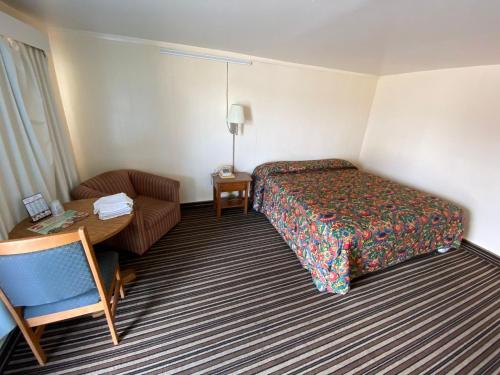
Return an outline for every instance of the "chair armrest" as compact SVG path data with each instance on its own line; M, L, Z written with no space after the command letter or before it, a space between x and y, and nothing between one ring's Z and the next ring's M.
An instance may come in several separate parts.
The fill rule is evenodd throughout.
M180 185L179 181L164 177L140 171L131 170L129 173L131 181L137 194L161 200L175 202L179 202L179 191Z
M135 206L134 207L133 213L134 215L133 220L131 224L129 225L136 225L139 229L139 231L144 231L144 227L145 225L144 220L144 216L143 212L139 207Z
M80 199L97 198L103 197L107 195L106 193L95 190L91 188L89 188L83 185L80 185L76 187L71 191L71 197L76 200Z

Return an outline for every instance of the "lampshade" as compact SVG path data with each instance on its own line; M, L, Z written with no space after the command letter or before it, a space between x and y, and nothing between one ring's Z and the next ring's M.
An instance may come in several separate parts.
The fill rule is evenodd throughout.
M235 104L234 104L232 105L231 105L229 114L228 119L228 123L237 124L244 124L245 120L244 111L243 106Z

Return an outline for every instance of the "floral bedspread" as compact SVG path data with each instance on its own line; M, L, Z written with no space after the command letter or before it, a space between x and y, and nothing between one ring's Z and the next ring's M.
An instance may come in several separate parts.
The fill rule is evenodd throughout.
M299 258L303 266L310 271L314 283L320 291L344 294L348 292L352 278L396 264L415 256L431 252L441 248L458 248L462 238L463 210L457 206L437 197L374 175L357 170L350 162L336 159L313 161L265 163L254 170L254 209L265 214Z

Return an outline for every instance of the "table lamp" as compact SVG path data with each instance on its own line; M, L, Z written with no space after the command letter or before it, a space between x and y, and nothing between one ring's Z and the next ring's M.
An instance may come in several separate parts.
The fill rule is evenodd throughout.
M235 137L238 133L238 125L245 123L244 109L242 105L232 104L229 113L227 121L229 125L229 130L233 137L232 160L232 173L234 174L234 168L235 146Z

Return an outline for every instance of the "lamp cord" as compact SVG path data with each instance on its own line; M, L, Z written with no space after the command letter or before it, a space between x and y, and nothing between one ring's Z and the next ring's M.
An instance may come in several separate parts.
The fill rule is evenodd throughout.
M228 110L229 102L228 104L229 96L229 87L228 78L229 64L230 63L226 62L226 102L226 117L225 119L226 125L229 131L230 131L230 127L228 121Z
M230 63L226 62L226 121L226 125L228 129L232 135L232 172L234 175L235 171L234 167L235 153L235 133L232 129L228 121L229 99L229 80L228 76L229 72L229 64Z

